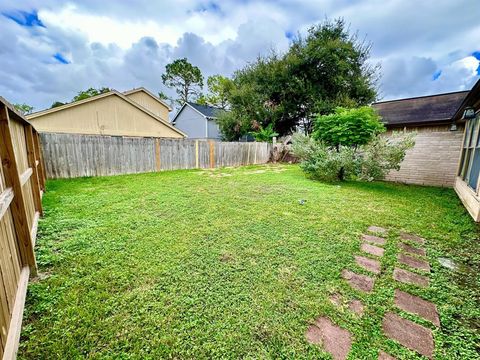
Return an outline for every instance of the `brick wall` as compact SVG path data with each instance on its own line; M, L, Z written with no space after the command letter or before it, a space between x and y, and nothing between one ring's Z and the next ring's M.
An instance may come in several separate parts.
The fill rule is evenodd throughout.
M407 132L416 131L415 146L408 151L399 171L391 171L385 180L413 184L429 185L449 187L453 187L458 164L463 136L463 127L459 126L457 131L449 131L449 126L431 126L429 127L406 128ZM391 136L392 132L388 131L386 135Z

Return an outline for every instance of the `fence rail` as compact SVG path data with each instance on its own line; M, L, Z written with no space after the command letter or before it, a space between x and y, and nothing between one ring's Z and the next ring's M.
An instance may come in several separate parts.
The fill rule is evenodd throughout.
M22 318L28 281L30 274L35 275L37 270L34 249L38 220L42 213L41 199L45 186L44 170L38 134L31 124L8 103L0 96L0 159L1 163L0 172L0 354L5 359L15 359L18 347Z
M166 170L204 168L209 168L268 163L273 145L266 143L221 142L202 140L122 137L51 133L41 133L41 140L47 178L72 178L86 176L101 176L159 171Z

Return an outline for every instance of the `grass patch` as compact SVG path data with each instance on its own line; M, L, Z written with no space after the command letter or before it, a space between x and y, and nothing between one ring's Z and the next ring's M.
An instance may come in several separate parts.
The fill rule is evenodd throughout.
M39 270L48 276L29 285L19 358L41 359L62 358L153 358L328 358L321 348L305 343L304 334L310 321L323 314L355 335L350 359L375 359L380 348L400 358L418 357L382 335L381 320L386 311L395 309L393 302L394 283L392 273L396 261L398 234L402 229L427 238L427 255L432 268L430 288L423 289L402 285L398 287L437 303L443 328L437 330L427 322L407 314L402 315L434 330L436 357L444 359L472 359L478 357L480 305L478 301L479 275L478 229L451 189L360 182L325 184L306 179L297 166L272 165L208 171L187 170L137 175L50 181L44 199L45 216L40 222L37 244ZM354 254L359 254L360 236L372 224L391 229L382 263L383 272L377 278L373 294L364 295L351 289L340 276L344 267L365 274L354 262ZM365 304L365 315L359 319L344 307L335 308L327 298L337 292L347 299L360 298ZM467 276L442 268L436 259L441 256L453 259L472 271Z

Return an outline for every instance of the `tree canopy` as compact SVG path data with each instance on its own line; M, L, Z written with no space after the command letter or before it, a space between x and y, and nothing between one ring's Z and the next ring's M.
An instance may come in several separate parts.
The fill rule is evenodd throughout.
M171 88L174 88L178 96L179 97L175 100L180 106L184 103L195 99L201 94L201 90L203 86L203 76L199 68L188 62L187 58L182 58L174 61L166 66L166 72L162 76L162 80L164 85Z
M220 108L224 110L228 109L230 105L229 101L229 97L234 87L233 81L227 77L218 74L208 77L207 82L208 90L208 94L202 98L206 104Z
M298 35L287 52L282 55L273 53L265 57L259 57L255 62L236 72L233 78L234 85L229 96L232 111L235 116L230 117L231 123L225 122L221 126L222 131L227 130L225 126L232 126L241 132L231 134L233 129L229 129L230 135L237 138L243 135L242 131L251 131L253 123L258 123L263 129L273 123L273 129L281 135L290 133L296 126L301 125L307 134L312 131L312 122L316 115L330 114L337 106L350 107L366 105L375 100L376 96L375 87L377 68L368 65L370 45L358 40L357 36L350 34L342 19L331 22L327 21L311 27L305 37Z
M89 98L93 96L99 95L110 91L111 89L107 87L98 88L96 88L91 87L86 90L80 91L72 100L72 102L82 100Z
M20 104L18 103L14 104L13 105L17 111L18 111L25 115L29 114L33 111L34 107L29 105L25 103Z

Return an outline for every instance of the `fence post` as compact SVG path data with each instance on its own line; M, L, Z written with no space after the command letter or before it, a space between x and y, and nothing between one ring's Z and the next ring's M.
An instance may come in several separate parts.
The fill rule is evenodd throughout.
M33 129L31 125L27 125L25 128L26 141L28 164L33 169L32 177L33 181L32 188L33 197L34 199L35 209L39 214L40 216L43 215L43 211L41 201L40 187L41 187L39 179L38 171L39 161L36 160Z
M161 171L161 155L160 142L160 138L156 138L155 141L155 153L156 165L156 169L157 171Z
M215 160L214 155L215 157L214 150L214 144L212 140L209 140L209 146L210 164L210 168L214 168L215 166Z
M32 275L36 276L37 270L36 261L33 248L33 243L28 223L27 216L22 187L20 179L13 146L10 127L10 121L7 108L4 104L0 110L0 155L4 172L6 186L12 188L14 193L14 197L11 204L11 209L16 231L17 232L19 249L23 265L29 265Z
M199 144L197 139L195 142L195 167L198 168L199 168Z
M46 172L45 172L43 155L41 149L39 136L38 132L32 130L33 132L33 138L35 151L36 159L39 162L38 167L38 173L40 185L42 192L42 194L45 190Z
M259 143L255 142L255 146L254 159L254 164L258 163L257 162L257 150L258 144Z

